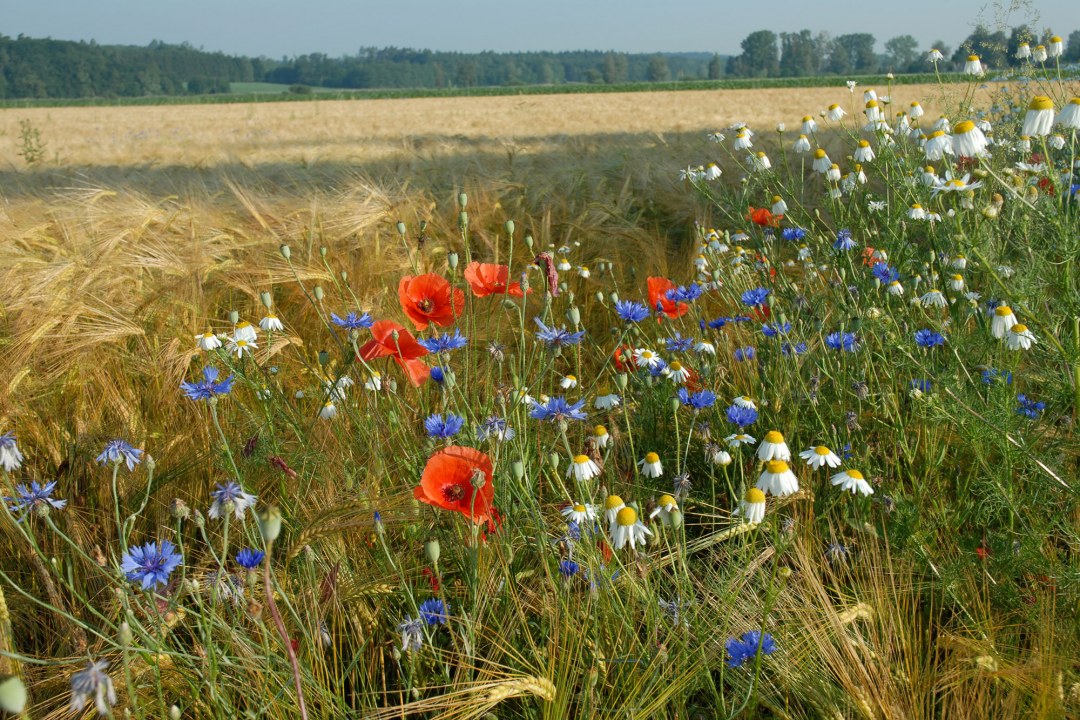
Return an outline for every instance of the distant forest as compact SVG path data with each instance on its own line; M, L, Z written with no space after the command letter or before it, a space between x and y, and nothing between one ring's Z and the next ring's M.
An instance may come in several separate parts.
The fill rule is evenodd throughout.
M292 86L297 90L316 87L346 89L433 88L566 84L571 83L613 84L741 77L793 77L927 71L926 49L908 34L886 40L883 54L876 51L877 38L868 33L834 36L804 30L793 34L760 30L742 40L740 55L726 56L704 52L642 54L595 51L498 53L494 52L465 53L395 48L363 48L355 55L335 58L316 53L277 60L229 55L155 41L144 47L0 36L0 98L98 98L227 93L231 83L269 82ZM953 50L940 41L934 45L946 55L941 71L957 70L971 51L979 54L992 72L1020 64L1013 52L1022 40L1033 45L1049 42L1022 25L1008 34L979 27ZM1080 30L1069 33L1061 63L1080 62Z

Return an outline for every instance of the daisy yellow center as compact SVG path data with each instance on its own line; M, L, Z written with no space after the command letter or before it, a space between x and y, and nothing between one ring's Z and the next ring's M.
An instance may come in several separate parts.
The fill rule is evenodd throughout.
M682 370L682 366L680 362L674 360L669 366L673 372L678 372Z
M874 100L869 100L865 105L866 108L874 108L878 107L878 103Z
M890 282L890 286L896 286L900 285L899 281L895 280L894 280Z
M865 479L863 475L860 471L856 470L846 470L848 477L856 480L860 480Z
M332 408L333 406L333 402L329 401L324 404L325 409L326 408Z
M819 148L814 151L815 158L820 159L827 157L824 149Z
M1053 36L1050 40L1051 43L1059 43L1063 42L1061 37L1057 36Z
M1035 96L1032 100L1029 106L1029 110L1038 111L1053 110L1053 102L1049 97L1043 96Z
M762 158L766 157L766 153L762 151L758 151L760 152L757 152L757 157Z
M1070 104L1076 105L1080 105L1080 97L1074 97L1070 100Z
M650 359L655 356L654 355L651 351L645 350L640 352L640 357L646 359Z
M657 504L662 507L672 506L677 504L673 496L669 494L663 494L659 499Z
M773 204L780 202L782 198L778 195L774 195L772 199Z
M632 526L636 524L638 519L636 511L632 508L628 507L624 507L616 514L616 522L619 526L626 527Z
M781 474L789 471L789 466L785 461L777 460L771 460L766 463L766 471L772 474Z
M775 431L769 431L765 436L764 440L768 443L773 444L778 444L784 442L784 438L781 432Z
M580 269L582 270L580 271L588 271L588 267L583 265Z
M831 454L831 450L825 446L817 446L814 450L815 454L822 456L826 456Z
M928 173L929 174L935 174L936 172L935 168L929 165L924 168L924 172Z
M740 442L744 442L748 440L749 436L748 436L744 434L737 434L734 439Z
M609 495L605 501L605 508L609 510L613 510L620 507L624 504L622 498L616 495Z
M834 103L835 104L831 104L828 109L831 111L834 110L839 109L839 105Z
M969 120L965 120L956 124L954 128L954 133L959 134L970 132L975 129L975 123Z
M1012 332L1017 334L1021 334L1027 332L1028 328L1024 324L1016 323L1012 328Z
M269 314L265 317L268 319L275 320L277 319L277 316L273 314Z
M913 210L917 210L922 208L921 204L917 203L916 203L911 206L911 207Z
M1009 306L1002 305L995 308L995 315L999 317L1003 317L1008 316L1013 314L1013 312Z
M764 492L752 486L747 492L745 498L746 502L753 504L757 504L764 503L766 499Z
M239 322L236 326L236 329L241 329L246 328L251 326L250 323L246 321L241 321L243 322Z
M214 337L213 333L208 331L202 336L206 339L210 339Z
M943 130L937 130L933 132L929 135L930 139L942 137L946 134Z
M866 140L860 140L858 144L860 148L864 148L869 147L870 143Z
M588 464L590 462L590 458L585 455L576 455L574 459L575 464L582 465Z
M584 504L577 504L573 506L573 511L577 513L583 513L587 510Z
M834 163L830 165L830 169L834 169L839 170L839 168L838 164Z
M608 434L608 433L605 427L601 425L597 425L594 430L594 434L598 437L602 437Z
M972 54L974 55L969 55L967 59L968 61L969 62L974 62L979 60L979 56Z
M645 457L645 462L648 464L654 464L659 462L659 457L657 453L653 452L648 452Z
M236 342L237 346L243 348L241 347L245 347L248 345L247 341L243 340L240 340Z
M1040 44L1036 46L1036 50L1045 50L1045 46Z
M803 117L802 121L805 122L809 122L813 120L812 116L808 115L807 115Z
M920 103L918 102L911 102L910 105L910 107L914 108L921 107Z
M955 281L961 281L963 280L963 276L959 274L954 274L951 278Z
M804 140L808 137L804 134L800 134L799 137L799 138Z
M573 375L568 375L564 378L567 380L576 382L577 378Z

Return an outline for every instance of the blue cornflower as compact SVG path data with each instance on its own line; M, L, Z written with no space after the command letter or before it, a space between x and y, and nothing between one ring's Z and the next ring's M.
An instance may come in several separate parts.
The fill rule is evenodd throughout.
M572 541L580 541L582 536L582 530L580 524L577 522L572 520L568 522L566 536Z
M114 685L107 671L110 664L108 660L89 661L83 670L73 673L70 678L71 706L75 712L81 714L89 701L93 700L95 708L100 716L112 716L111 708L117 704L117 697Z
M655 362L647 367L649 374L653 377L660 377L664 375L665 371L668 367L668 363L660 358L656 358Z
M920 379L912 379L909 383L909 387L913 390L918 391L925 394L931 392L933 385L932 381L927 379Z
M529 416L536 420L556 422L563 420L574 420L581 421L586 419L586 415L581 409L585 403L583 399L571 405L562 396L557 396L549 399L543 404L533 401L533 406Z
M766 337L774 337L781 334L788 334L791 329L791 325L788 321L781 323L766 323L762 325L761 330Z
M853 238L850 229L843 229L837 232L836 239L833 245L833 249L840 251L848 251L854 248L857 244Z
M431 367L429 378L433 381L439 384L443 383L445 379L445 374L442 368L438 366Z
M578 573L580 569L579 563L569 560L562 560L559 564L559 571L564 577L569 579Z
M212 519L217 519L232 510L237 520L243 519L246 510L254 505L257 499L255 495L245 492L238 482L230 481L223 485L216 484L215 489L211 494L213 501L207 515Z
M623 321L631 323L637 323L649 317L650 313L648 307L643 303L621 300L615 303L615 310L617 314Z
M727 663L730 668L736 668L757 657L760 648L761 655L771 655L777 650L773 637L768 633L763 633L758 630L752 630L745 633L738 639L731 637L725 642L725 647L729 656Z
M728 421L736 425L741 429L753 424L758 418L758 412L753 408L734 404L727 408L726 415Z
M552 349L570 345L578 344L586 332L584 330L574 333L567 330L564 325L562 328L557 329L553 327L549 328L538 318L533 318L540 329L537 333L537 338L543 342Z
M781 234L783 240L790 241L798 241L804 238L807 231L804 229L796 227L790 227L782 229Z
M334 324L345 329L352 330L366 329L371 327L374 323L373 318L366 312L359 316L354 312L350 312L343 318L331 312L331 319Z
M781 353L786 356L803 354L807 352L808 348L807 344L804 342L799 342L794 345L788 342L784 342L781 346Z
M121 568L129 581L140 584L143 590L150 590L159 585L167 585L170 575L181 563L183 559L172 542L163 539L159 542L150 542L140 547L131 548L123 554Z
M700 297L704 294L704 287L698 283L692 283L687 286L682 286L669 290L665 294L666 298L674 302L692 302Z
M914 333L915 342L921 347L926 348L934 348L944 345L946 341L943 335L933 330L924 328L919 330Z
M988 385L992 384L996 381L1000 381L1007 385L1012 384L1012 373L1007 370L1000 370L993 368L985 368L981 374L982 382Z
M448 353L452 351L466 346L468 341L466 337L462 336L459 329L455 328L453 335L447 334L437 335L431 338L423 339L418 340L418 343L432 353Z
M875 264L872 270L873 276L883 285L887 285L892 282L898 280L900 276L899 272L886 263L883 262Z
M233 374L221 382L216 382L220 371L215 367L209 366L203 368L204 381L200 382L181 382L180 387L184 394L191 400L208 400L218 395L229 394L234 378Z
M117 439L109 442L101 453L95 460L102 465L112 464L126 463L129 471L133 471L136 466L141 462L141 457L143 450L135 448L121 439Z
M683 405L688 406L696 410L701 410L714 406L716 399L716 394L706 389L692 393L690 393L684 386L678 390L678 396Z
M9 508L12 513L20 513L24 515L39 508L43 510L50 508L60 510L66 506L68 501L51 498L58 482L54 481L42 485L36 481L32 481L29 485L21 484L15 487L16 497L5 496L3 500L9 503Z
M422 621L418 618L416 619L406 616L403 622L397 626L397 630L401 633L402 639L401 652L418 651L423 647L424 638Z
M262 551L250 548L243 548L236 554L236 562L243 568L250 570L254 569L260 566L266 554Z
M1037 419L1042 414L1046 407L1045 402L1035 400L1023 394L1019 394L1017 398L1019 405L1016 412L1031 419Z
M1004 301L994 298L986 300L983 304L985 311L987 315L993 314L996 308L1004 304Z
M20 467L24 459L24 456L18 447L15 434L11 430L0 435L0 465L6 472L12 472Z
M515 431L509 427L506 420L496 416L490 416L481 425L477 427L477 436L480 442L484 442L490 439L495 439L501 442L512 440L516 435Z
M851 450L852 447L850 441L843 446L842 451L842 459L846 460L850 459L854 456Z
M708 322L707 326L712 329L720 329L730 323L734 321L729 317L719 317L714 320Z
M455 435L460 432L465 422L464 418L449 412L445 417L441 414L433 414L424 420L424 426L427 433L430 438L439 439L446 439Z
M746 360L753 360L756 356L756 349L752 346L748 346L743 348L738 348L734 350L733 355L734 359L739 362Z
M851 352L857 351L858 347L857 339L854 333L837 331L826 336L825 341L826 345L831 349L839 351L844 350Z
M440 599L433 598L423 602L419 607L420 618L428 625L445 624L448 618L450 607Z
M694 338L691 337L683 338L679 332L675 332L674 335L665 340L667 349L669 353L681 352L685 352L691 349L694 343Z
M765 288L759 287L754 289L748 290L742 293L741 300L744 304L750 307L754 307L763 305L771 291Z
M730 321L733 323L744 323L752 321L752 317L748 315L738 315L731 318Z

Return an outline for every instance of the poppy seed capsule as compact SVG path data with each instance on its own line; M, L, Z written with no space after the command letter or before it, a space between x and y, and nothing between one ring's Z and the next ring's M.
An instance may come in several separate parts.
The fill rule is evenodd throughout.
M280 253L284 259L289 260L291 257L291 251L290 247L286 244L282 244L279 248Z
M272 543L279 537L282 525L282 515L280 510L275 506L268 506L258 515L258 521L259 531L265 543Z
M434 565L437 565L440 557L441 551L440 545L438 539L432 538L424 542L424 555L427 560Z
M520 480L524 477L524 473L525 469L523 462L519 460L515 460L512 464L512 469L515 479Z
M320 302L324 299L324 290L320 285L316 285L313 290L316 300Z
M531 234L527 234L524 239L526 245L530 250L533 248L534 240Z
M448 265L451 270L455 270L458 266L459 262L459 257L457 252L452 252L447 255Z
M407 230L405 222L399 221L396 224L396 228L400 236L404 236Z
M269 292L263 290L260 294L260 298L264 306L268 309L272 308L272 298Z
M507 220L504 225L504 228L508 235L513 236L515 229L515 224L513 220Z
M467 194L464 192L460 192L458 198L458 202L461 209L465 208L467 204L468 198Z
M319 250L320 254L321 257L325 258L328 252L328 248L325 246L320 246Z
M239 320L239 313L235 310L231 310L228 315L229 321L231 324L236 325Z

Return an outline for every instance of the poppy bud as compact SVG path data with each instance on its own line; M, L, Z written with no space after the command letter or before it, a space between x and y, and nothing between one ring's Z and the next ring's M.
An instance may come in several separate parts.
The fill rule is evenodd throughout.
M321 258L325 258L328 252L328 248L325 246L320 246L319 250Z
M291 249L287 244L283 244L279 247L279 251L285 260L290 260L291 256Z
M180 709L177 705L173 705L169 707L168 715L170 720L180 720L182 714Z
M515 231L515 224L513 220L507 220L504 224L504 228L508 235L512 237Z
M230 323L236 325L239 321L239 313L235 310L231 310L228 315Z
M617 292L613 292L609 295L609 299L613 304L619 302L620 298Z
M523 462L519 460L515 460L512 464L512 469L515 479L520 480L524 477L524 473L525 469Z
M617 374L615 379L616 383L620 390L625 390L627 386L628 382L628 375L624 373Z
M263 539L267 543L271 543L275 541L280 534L282 523L282 515L280 510L275 506L268 506L258 515L258 524L260 533Z
M531 234L526 234L524 240L526 245L530 250L533 248L534 240Z
M580 311L578 307L575 306L568 309L567 316L568 320L576 327L580 325Z
M465 192L461 192L458 196L458 202L461 209L465 208L467 204L468 198L467 194Z
M549 463L553 471L557 471L559 467L560 461L560 457L558 453L553 452L549 456Z
M132 641L133 635L130 625L124 620L119 627L116 636L117 643L123 647L128 647Z
M669 400L669 405L673 413L677 412L681 404L679 398L674 397Z
M425 542L423 548L425 559L433 565L437 565L440 557L441 551L439 540L435 538L431 538Z
M398 221L396 224L396 228L400 236L405 236L407 230L406 225L403 221Z
M318 351L318 361L321 366L325 366L329 363L330 357L328 351Z
M450 252L447 257L448 265L451 270L456 270L458 266L459 262L459 257L457 252Z
M604 301L604 296L602 292L598 290L595 296L598 302L602 304Z
M315 285L313 292L315 297L317 301L321 302L324 297L324 289L319 285Z
M343 282L347 282L347 272L343 270L342 272L341 270L340 276Z
M260 294L260 298L265 308L270 309L272 306L272 298L270 293L266 291L262 291Z

